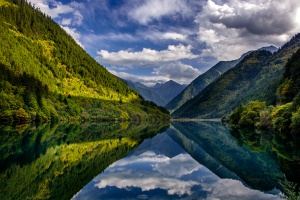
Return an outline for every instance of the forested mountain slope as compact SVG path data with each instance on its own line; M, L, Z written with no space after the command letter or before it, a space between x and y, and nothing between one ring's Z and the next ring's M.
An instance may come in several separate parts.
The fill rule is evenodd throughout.
M234 109L240 105L245 104L252 100L266 101L268 105L276 103L276 90L281 76L284 70L284 66L293 53L295 53L300 46L300 33L292 38L292 40L286 44L277 52L273 54L265 50L253 52L245 58L233 68L229 70L209 85L194 98L187 102L171 115L176 118L182 117L195 118L220 118L230 113Z
M218 77L228 70L229 69L235 66L239 61L240 60L234 60L230 61L221 61L214 66L206 72L203 74L199 76L194 80L180 93L174 98L165 106L171 113L173 112L189 100L195 97L200 92L208 85Z
M188 85L184 90L168 103L165 107L172 113L186 102L191 99L193 98L203 90L203 89L217 78L240 62L245 56L249 55L252 51L250 51L245 53L238 59L230 61L221 61L219 62L208 70L208 71L203 74L199 76ZM266 47L263 47L257 50L265 50L269 51L273 53L277 51L278 49L274 46L270 46Z
M21 123L32 120L41 121L63 119L94 119L113 120L118 119L127 120L134 119L139 120L149 118L153 119L162 117L169 118L165 109L156 107L153 103L147 102L141 98L138 94L129 88L123 81L111 74L84 51L63 29L47 16L23 0L0 0L0 106L0 122L8 122Z
M281 78L279 87L277 89L277 96L279 100L277 101L276 106L267 106L265 101L252 101L245 105L241 105L238 107L226 118L230 123L234 127L265 129L282 134L276 134L280 137L287 137L290 132L293 136L294 134L293 138L299 138L300 130L300 49L299 49L289 60L285 66L283 74ZM299 160L297 156L291 154L289 160Z

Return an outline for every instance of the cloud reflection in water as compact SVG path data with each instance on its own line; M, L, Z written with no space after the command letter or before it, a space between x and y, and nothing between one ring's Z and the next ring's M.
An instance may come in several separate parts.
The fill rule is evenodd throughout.
M279 197L270 194L266 194L257 190L252 190L244 186L240 181L228 179L221 179L205 167L197 162L188 154L184 152L172 157L168 157L163 154L156 153L150 149L140 153L139 155L131 155L115 162L102 173L97 176L76 195L72 198L77 199L95 199L99 198L114 199L122 197L122 199L149 199L153 198L168 199L173 198L194 199L280 199Z

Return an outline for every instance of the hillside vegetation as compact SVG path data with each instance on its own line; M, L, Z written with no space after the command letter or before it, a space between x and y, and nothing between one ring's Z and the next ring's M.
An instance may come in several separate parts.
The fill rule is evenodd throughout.
M189 100L193 98L203 90L204 88L229 69L235 66L239 61L240 60L233 60L231 61L221 61L211 68L206 72L203 74L199 76L194 80L179 94L168 103L165 107L172 113L177 109L180 107Z
M48 16L45 15L23 0L0 0L0 93L0 123L22 123L34 120L39 121L77 119L86 120L96 119L107 120L142 120L151 119L168 118L168 112L164 109L142 99L137 93L132 90L118 78L111 74L91 57L58 25Z
M210 84L204 89L194 98L184 104L171 115L175 118L220 118L230 113L242 104L246 104L251 101L265 101L267 105L275 105L277 101L276 91L279 84L280 78L284 71L284 67L288 60L297 50L300 46L300 33L292 38L292 40L286 44L277 52L273 54L271 52L264 50L252 52L241 61L233 68L229 70Z
M134 125L129 122L77 123L72 124L66 123L52 124L54 123L46 123L40 126L31 126L28 124L24 124L13 127L4 125L0 126L0 189L1 199L69 199L112 163L120 159L146 139L166 129L165 124L158 124L154 126L150 124L144 123Z
M249 102L246 106L242 105L234 110L229 117L231 123L237 126L241 127L265 129L274 130L281 133L285 133L300 134L300 48L289 60L285 66L285 70L282 76L279 87L277 89L277 94L279 101L276 106L267 106L265 101L261 102L257 101L253 101Z

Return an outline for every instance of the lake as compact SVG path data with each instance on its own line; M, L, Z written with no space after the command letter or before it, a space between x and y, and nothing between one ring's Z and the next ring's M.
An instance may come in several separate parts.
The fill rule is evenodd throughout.
M298 184L300 179L300 147L299 139L291 136L245 130L230 130L220 122L174 122L170 125L158 124L147 124L115 123L103 122L88 124L46 124L38 126L20 125L15 127L7 126L0 126L0 189L1 199L150 199L280 199L284 196L293 199L297 199Z

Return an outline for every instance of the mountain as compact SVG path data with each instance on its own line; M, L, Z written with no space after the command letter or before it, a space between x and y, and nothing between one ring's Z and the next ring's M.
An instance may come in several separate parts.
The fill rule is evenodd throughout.
M276 90L281 76L284 70L284 66L292 55L292 54L296 52L300 45L300 33L294 37L277 52L273 54L270 52L265 50L252 52L242 60L233 68L232 68L214 81L204 89L194 98L184 104L172 114L173 117L178 118L182 117L195 118L220 118L230 113L230 112L241 104L245 104L252 100L266 101L267 105L275 104L277 99L276 94Z
M144 98L149 101L151 101L160 106L164 106L172 99L182 91L185 87L185 86L175 82L176 81L171 80L167 82L163 83L158 83L154 86L152 87L148 87L138 82L132 82L127 80L123 80L127 83L127 85L138 93Z
M203 74L199 76L194 80L180 93L175 97L165 106L171 113L173 112L189 100L196 96L200 92L208 85L218 77L228 70L229 69L235 66L239 61L239 58L238 60L226 61L221 61L211 68L206 72Z
M90 56L57 24L48 16L42 13L24 0L0 0L0 112L0 123L24 123L30 121L71 120L142 120L151 119L168 118L168 112L164 109L144 100L134 91L118 78L110 73Z
M249 55L252 51L250 51L245 53L238 59L230 61L221 61L212 67L206 72L205 73L200 75L187 86L184 90L168 103L165 107L172 113L181 106L189 100L193 98L203 90L204 88L229 69L233 67L241 61L245 56ZM263 47L258 50L265 50L269 51L273 53L277 51L278 49L277 47L273 46L269 46L267 47Z
M265 191L270 191L275 188L277 184L277 181L285 177L278 164L271 155L266 152L257 152L238 144L224 125L217 122L172 122L172 131L168 131L168 135L190 154L195 160L209 169L219 177L223 178L239 180L248 187Z
M278 48L272 45L269 46L265 47L263 47L258 49L259 51L262 50L266 50L271 52L272 53L276 53L274 52L278 51Z
M169 81L159 85L154 86L156 87L151 88L152 91L159 95L164 99L166 103L165 105L182 91L182 90L186 87L172 80Z
M164 99L160 96L152 91L151 88L148 87L138 82L133 82L126 80L124 80L129 87L138 93L145 99L153 102L157 105L162 106L166 104L166 103L165 99Z
M290 133L296 137L298 137L300 133L300 64L300 48L290 59L289 59L284 68L284 72L280 80L279 85L276 90L276 96L279 98L275 106L273 105L270 106L266 105L266 101L251 101L245 105L241 105L235 109L232 113L223 120L230 122L233 128L240 127L255 128L269 130L273 132L276 132L278 136L287 135ZM290 161L296 159L297 161L296 157L291 156Z

